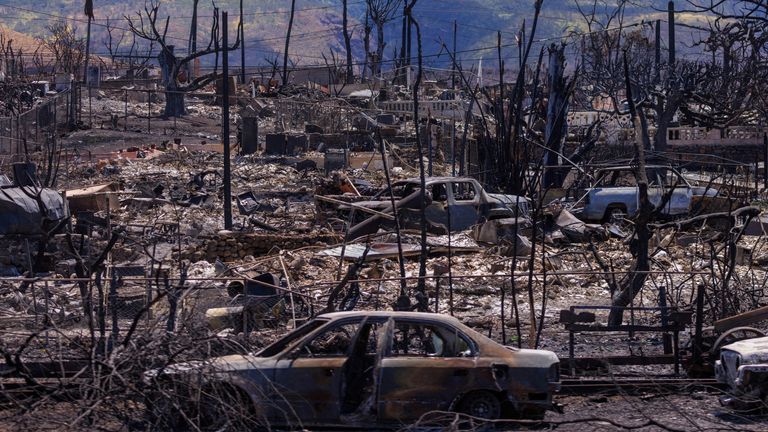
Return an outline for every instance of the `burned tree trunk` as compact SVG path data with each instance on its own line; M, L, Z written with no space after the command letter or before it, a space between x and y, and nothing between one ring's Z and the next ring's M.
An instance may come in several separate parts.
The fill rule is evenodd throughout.
M637 165L635 173L638 189L638 210L634 221L635 233L634 239L635 245L634 251L636 259L631 272L621 281L620 288L613 295L610 314L608 320L608 325L620 325L623 319L623 312L625 307L630 305L643 286L650 268L648 255L650 232L648 225L654 208L648 197L648 181L645 164L645 144L647 140L648 131L642 120L643 112L636 110L635 102L632 98L631 85L627 60L625 51L624 56L624 67L626 91L630 112L635 131L635 138L634 143Z
M197 49L197 19L199 0L193 0L191 24L190 25L190 31L188 47L188 52L195 52ZM196 71L195 70L194 62L187 66L187 75L191 81L195 76Z
M377 46L373 76L381 76L382 70L382 64L385 46L384 37L384 24L380 22L376 22L377 40Z
M369 21L368 13L366 13L364 28L364 32L363 43L365 53L364 58L362 70L362 74L361 78L362 82L366 82L367 78L367 73L370 56L370 34L372 30L370 26Z
M174 53L174 47L170 44L167 50L162 50L158 57L158 60L163 73L163 82L165 89L165 104L164 115L169 117L174 116L181 116L186 115L184 94L180 90L175 77L171 75L176 68Z
M346 54L346 77L345 82L349 84L349 83L353 83L354 79L352 63L351 38L348 26L348 0L343 0L343 34L345 46Z
M565 58L564 51L565 45L557 46L553 43L549 48L549 70L548 74L549 92L545 133L545 144L547 148L545 155L545 169L543 175L543 188L561 187L562 180L558 178L559 171L556 167L560 164L560 155L562 151L562 144L567 133L567 121L564 117L567 112L568 101L567 86L564 76Z
M282 83L282 87L287 86L288 78L288 60L289 46L292 28L294 19L295 9L295 0L292 0L291 5L291 9L287 32L286 37L284 50L283 57L283 66Z

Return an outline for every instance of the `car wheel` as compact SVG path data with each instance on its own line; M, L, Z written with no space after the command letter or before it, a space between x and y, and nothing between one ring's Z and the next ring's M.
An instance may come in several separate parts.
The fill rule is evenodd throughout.
M500 418L501 414L501 403L496 395L488 391L477 391L468 394L462 398L458 406L458 411L471 416L481 418L492 420Z
M606 209L603 220L604 223L608 223L621 218L626 217L626 211L620 207L613 206Z
M208 387L201 395L199 409L199 429L202 431L209 431L230 430L235 429L239 430L242 428L249 429L253 420L249 415L253 412L248 408L250 399L244 392L238 389L229 387L225 385L219 388Z

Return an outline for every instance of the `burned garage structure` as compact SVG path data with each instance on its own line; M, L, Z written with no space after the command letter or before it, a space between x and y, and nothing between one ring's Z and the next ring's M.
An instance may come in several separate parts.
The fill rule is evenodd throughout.
M768 430L768 120L765 103L768 92L768 5L745 0L654 2L549 0L448 2L412 0L265 2L101 2L47 2L56 12L5 4L0 41L0 430L200 431L247 430L641 430L646 431Z

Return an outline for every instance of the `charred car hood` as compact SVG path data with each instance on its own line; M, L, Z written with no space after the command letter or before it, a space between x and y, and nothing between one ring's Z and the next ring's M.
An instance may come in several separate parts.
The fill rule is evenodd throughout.
M173 364L163 368L151 370L145 373L145 379L149 379L162 375L170 375L183 374L197 372L231 372L256 369L273 365L275 360L271 358L262 357L258 357L250 355L231 355L218 357L203 361L192 361Z
M768 336L764 337L756 338L735 342L722 348L724 349L738 353L741 357L741 364L747 364L764 363L768 362Z
M496 202L501 204L510 205L515 205L515 203L519 201L520 204L529 204L529 201L526 197L508 194L488 193L488 196L492 202Z
M521 367L545 367L550 366L553 364L559 363L559 359L555 353L551 351L534 349L522 349L509 346L504 347L511 351L516 366Z

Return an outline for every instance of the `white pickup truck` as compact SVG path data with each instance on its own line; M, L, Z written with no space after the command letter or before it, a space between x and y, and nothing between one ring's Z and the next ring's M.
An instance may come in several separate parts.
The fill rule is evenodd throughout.
M625 215L630 218L637 213L639 206L639 191L635 174L635 168L630 166L619 166L597 170L593 186L587 189L584 199L584 207L581 212L582 219L607 222L615 215ZM671 197L661 210L661 215L670 217L686 215L690 213L692 203L699 197L713 197L717 195L718 191L712 188L693 186L676 170L668 166L650 165L646 169L649 184L648 191L649 199L654 206L660 206L664 196L671 191Z

